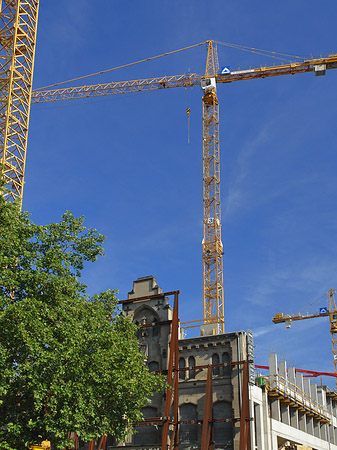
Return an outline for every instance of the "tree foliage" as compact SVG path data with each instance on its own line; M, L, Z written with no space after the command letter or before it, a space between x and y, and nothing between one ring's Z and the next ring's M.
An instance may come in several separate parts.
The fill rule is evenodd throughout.
M0 438L0 448L20 450L43 439L50 439L57 448L65 448L67 432L76 432L84 441L94 439L109 432L122 439L127 431L127 424L141 419L140 410L154 391L162 389L164 381L146 368L135 337L135 326L118 312L115 291L109 290L90 298L80 278L85 262L93 262L103 253L102 244L105 238L96 231L83 227L83 218L76 218L69 212L64 213L60 222L44 226L34 224L27 213L22 213L16 204L7 203L0 195Z

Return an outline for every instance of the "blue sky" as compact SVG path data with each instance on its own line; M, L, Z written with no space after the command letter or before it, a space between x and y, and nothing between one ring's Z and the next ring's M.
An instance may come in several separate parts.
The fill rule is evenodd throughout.
M337 285L336 137L337 71L331 70L323 78L308 74L242 82L219 86L220 116L222 230L224 249L224 277L227 331L252 329L255 334L257 364L267 364L269 351L274 351L296 367L333 372L331 344L328 318L296 322L289 331L282 325L273 325L271 319L275 313L305 313L307 304ZM106 235L106 256L85 270L83 279L92 293L118 287L121 299L126 298L135 278L153 274L164 291L181 289L180 315L183 321L202 318L202 145L201 88L187 89L177 89L48 104L32 105L23 208L32 213L33 220L42 224L57 221L66 209L86 217L86 224ZM89 0L59 0L55 2L41 1L34 81L36 88L128 63L211 39L305 57L337 53L335 18L337 6L336 1L314 2L301 0L280 2L268 1L172 0L168 1L102 0L99 5ZM205 71L206 49L199 48L88 80L87 84ZM279 61L222 46L218 48L220 66L230 65L232 69L273 65ZM191 108L190 144L188 142L186 107ZM325 304L324 299L308 309L314 311ZM324 379L332 388L334 379Z

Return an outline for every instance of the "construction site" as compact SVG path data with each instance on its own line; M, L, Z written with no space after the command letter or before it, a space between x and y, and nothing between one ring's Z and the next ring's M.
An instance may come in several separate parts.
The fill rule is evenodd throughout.
M258 291L250 304L238 305L245 294L245 284L236 292L237 318L234 322L227 315L226 275L232 251L223 234L223 216L229 217L230 201L238 201L230 189L222 195L222 178L228 175L220 163L220 134L223 123L219 108L223 100L220 89L237 89L250 83L257 83L262 91L264 79L300 79L305 76L323 85L327 76L337 77L337 54L302 59L284 54L226 44L222 46L279 59L277 64L243 68L223 64L219 55L222 42L210 40L150 56L96 73L89 76L107 74L116 69L126 70L138 64L202 48L205 53L203 74L191 72L139 78L132 74L132 79L88 84L88 76L68 76L71 87L51 80L45 88L33 88L34 63L38 31L39 0L1 0L0 4L1 106L0 157L7 188L7 202L19 201L25 210L24 193L29 187L30 153L29 133L31 109L40 108L38 114L45 116L33 131L34 139L43 134L43 120L49 121L48 114L62 115L62 105L87 103L86 108L101 100L100 107L132 97L141 103L144 97L172 91L178 97L184 95L185 140L201 154L182 171L186 174L200 164L201 178L197 193L185 174L184 185L190 196L184 206L195 202L201 205L198 226L192 220L195 230L176 240L172 261L166 256L164 243L175 239L175 232L159 233L158 240L150 222L157 228L157 216L164 216L169 224L179 221L171 205L165 212L140 189L142 181L138 178L139 193L128 193L128 168L104 169L109 164L92 148L106 145L100 141L97 126L83 126L84 131L70 126L72 135L88 134L93 136L89 151L77 158L92 166L87 172L102 164L102 178L77 173L71 181L75 193L78 183L100 185L106 190L114 171L122 171L125 183L111 195L114 201L126 204L124 217L117 217L116 229L131 222L147 228L150 237L139 244L139 253L123 255L131 262L134 258L133 272L122 275L128 280L127 295L120 299L121 314L139 326L139 346L149 371L166 374L168 387L164 395L156 394L142 410L144 420L134 424L134 431L121 443L111 434L102 436L100 440L85 442L69 429L74 450L179 450L337 450L337 310L334 286L326 286L318 308L314 301L306 312L296 305L289 312L287 302L268 305L273 312L267 323L257 321L254 309L259 304ZM282 356L272 340L268 349L268 332L280 341L295 321L292 328L321 323L325 341L329 340L329 349L319 343L330 356L324 367L313 365L318 352L305 336L305 345L297 337L304 331L300 327L292 346L305 356L304 346L312 358L307 365L299 367L293 353L290 360ZM150 188L161 192L160 179L168 179L171 186L177 184L177 174L165 169L165 161L158 160L155 165L134 156L141 148L128 150L127 135L138 126L130 123L123 133L126 141L118 141L119 152L134 158L141 178L150 179L157 169L159 176ZM194 280L190 294L177 284L177 272L189 279L189 261L197 259L194 253L180 264L177 246L187 253L184 239L196 241L200 248L199 273L195 274L201 294L197 299ZM100 265L100 274L90 272L87 279L110 286L119 277ZM198 89L201 119L193 124L193 101L188 98L193 87ZM144 246L154 247L158 257L149 276L144 254ZM58 203L53 209L67 209L68 184L64 191L60 184ZM240 183L247 175L245 165L253 152L250 146L242 159L242 169L238 176ZM171 267L172 279L161 279L161 264ZM255 338L255 328L257 337L266 336L262 358ZM193 138L194 126L200 128L200 143ZM58 182L58 175L45 175L41 169L41 177L50 176L52 185ZM273 291L266 288L261 295L261 300L273 295ZM294 283L288 283L297 299L300 291ZM37 158L53 160L57 155L47 156L41 151ZM264 133L251 144L255 147L266 138ZM107 228L115 233L113 220L109 216ZM66 173L71 164L65 159L61 162ZM277 277L284 286L288 282L283 273ZM55 135L66 133L61 127L55 126ZM242 259L246 259L243 239L240 249ZM83 114L75 105L69 114ZM114 118L108 127L114 137ZM169 119L163 119L162 127L169 128ZM91 199L84 200L97 202L95 187ZM37 200L28 200L28 205L40 202L37 190ZM139 120L148 115L144 106ZM324 143L318 150L319 157L324 153ZM171 203L180 203L175 192ZM289 237L285 225L284 242ZM242 315L246 329L241 329ZM125 239L134 242L130 233ZM120 103L110 106L118 110ZM147 136L151 146L151 130ZM145 210L139 213L136 204ZM136 198L128 203L128 196ZM270 192L273 203L276 196Z

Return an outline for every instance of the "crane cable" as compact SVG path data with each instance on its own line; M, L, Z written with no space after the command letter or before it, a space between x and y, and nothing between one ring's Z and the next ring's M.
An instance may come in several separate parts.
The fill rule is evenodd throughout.
M307 304L303 307L300 309L303 311L308 308L310 307L319 300L320 300L326 296L326 293L323 294L310 302L310 303Z
M211 41L206 41L200 43L189 46L169 52L158 55L140 60L135 62L129 63L94 73L60 82L39 88L38 90L48 89L54 87L62 85L68 83L85 79L91 77L111 72L117 70L135 65L153 60L197 47L204 45L209 43ZM236 44L226 43L218 41L212 41L216 44L239 50L257 54L284 61L284 57L304 60L304 58L298 56L280 53L272 51L259 49L257 48L244 46ZM292 60L288 60L286 61L292 62Z
M75 78L65 81L46 86L38 89L39 91L45 89L50 89L48 88L59 86L63 84L80 80L98 75L104 74L109 72L128 67L163 57L194 48L203 45L208 41L196 44L180 49L158 55L141 60L116 67L108 69L87 75L80 77Z
M294 58L291 60L287 60L287 61L292 63L293 59L297 59L304 60L305 58L299 56L281 53L276 52L267 50L260 49L252 47L243 46L235 44L226 43L217 41L214 41L216 44L239 50L257 54L284 61L284 60L285 59L281 57ZM279 56L274 56L277 55Z

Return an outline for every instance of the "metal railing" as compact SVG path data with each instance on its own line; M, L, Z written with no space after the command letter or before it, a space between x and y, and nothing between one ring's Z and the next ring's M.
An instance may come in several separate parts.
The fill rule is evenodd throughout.
M280 375L268 375L268 381L267 388L270 393L274 393L285 400L290 402L294 404L294 406L305 409L306 412L311 413L325 419L329 421L331 420L331 414L320 404L301 389L296 385Z

